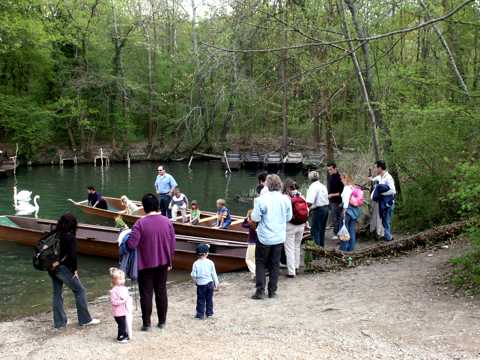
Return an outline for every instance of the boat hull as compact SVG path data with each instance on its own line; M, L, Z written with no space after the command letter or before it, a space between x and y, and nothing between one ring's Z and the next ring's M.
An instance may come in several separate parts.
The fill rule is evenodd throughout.
M234 223L229 230L220 229L215 229L208 225L215 220L213 220L209 223L207 222L201 225L191 225L187 223L173 222L176 234L182 235L203 237L207 238L228 240L242 242L247 242L248 238L248 234L246 230L242 228L238 217L234 217ZM118 211L106 210L90 207L85 202L75 203L75 206L79 207L84 213L96 216L107 218L114 220L119 215ZM123 220L129 224L133 224L144 215L143 210L137 215L122 215ZM111 209L118 209L121 207L121 203L119 199L110 197L104 197ZM202 213L211 216L214 214L202 211Z
M119 229L108 227L79 224L77 232L77 251L79 254L115 259L119 258L117 238L119 234ZM19 227L13 227L4 225L0 225L0 240L5 241L11 241L23 245L33 247L38 243L39 239L51 230L55 223L54 221L11 216L10 218ZM247 245L242 243L230 243L223 241L217 245L212 239L210 257L215 264L218 272L228 272L246 269L245 256ZM191 270L194 261L198 258L195 251L196 246L200 243L209 243L209 239L185 238L177 235L176 250L174 261L174 268L185 270Z

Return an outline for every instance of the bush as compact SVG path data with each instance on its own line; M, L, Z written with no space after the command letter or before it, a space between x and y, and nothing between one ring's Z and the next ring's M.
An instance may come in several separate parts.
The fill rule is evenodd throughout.
M454 267L452 280L454 284L470 293L480 293L480 164L478 163L464 163L459 165L456 170L456 175L453 181L453 190L449 196L450 200L457 205L458 211L462 217L471 221L471 223L466 233L471 243L471 249L463 256L452 259L452 263Z

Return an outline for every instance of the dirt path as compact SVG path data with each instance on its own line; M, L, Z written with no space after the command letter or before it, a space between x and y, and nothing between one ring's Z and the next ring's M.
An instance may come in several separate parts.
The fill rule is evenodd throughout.
M147 333L136 332L130 344L122 345L113 342L116 329L107 303L94 304L90 311L104 321L98 327L81 329L72 324L64 331L59 333L51 330L51 314L43 314L38 317L0 324L0 359L261 359L480 359L480 303L476 300L454 296L443 288L438 274L445 269L448 259L460 252L464 245L458 245L445 249L417 254L336 273L325 273L300 276L293 280L282 277L279 288L279 298L257 302L249 299L253 287L246 273L223 276L222 290L216 297L216 314L214 319L199 321L193 319L195 295L193 286L185 284L176 286L169 291L170 306L167 328ZM70 311L70 320L75 321L74 313Z

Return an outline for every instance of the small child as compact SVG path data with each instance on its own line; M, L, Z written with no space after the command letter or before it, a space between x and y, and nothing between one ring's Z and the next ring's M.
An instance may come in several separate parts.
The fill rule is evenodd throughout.
M118 330L117 341L120 343L126 343L129 341L132 331L132 300L129 294L128 288L125 285L125 274L121 269L111 267L110 269L112 288L110 291L110 298L112 306L112 313L116 322L118 325Z
M194 200L191 203L190 225L195 225L199 224L200 218L201 213L199 209L198 204L196 200Z
M232 221L230 210L226 207L226 203L224 199L219 199L216 201L217 211L217 221L215 227L221 229L228 229Z
M258 240L256 229L256 224L251 218L252 209L247 211L247 215L241 227L249 229L248 242L245 261L249 270L251 273L252 280L255 279L256 268L255 261L255 254L256 244Z
M209 246L206 244L199 244L196 249L196 253L200 258L194 262L192 269L191 276L197 287L197 299L196 314L195 318L203 320L205 316L209 317L213 316L213 293L214 289L218 290L219 283L214 264L211 260L207 259L209 250Z
M185 223L187 222L187 214L188 200L185 194L181 193L180 188L176 187L173 194L170 204L169 208L170 208L172 212L172 216L171 220L174 222L180 210L182 217L182 222Z

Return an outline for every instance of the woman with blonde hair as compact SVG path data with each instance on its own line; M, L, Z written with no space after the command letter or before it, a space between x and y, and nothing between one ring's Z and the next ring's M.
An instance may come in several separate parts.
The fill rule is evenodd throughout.
M133 215L141 208L138 206L125 195L124 195L120 198L124 208L123 210L118 213L129 215Z
M354 206L351 201L352 195L355 189L353 179L350 175L346 174L342 174L341 178L344 188L341 195L342 201L342 208L343 206L342 214L344 221L344 223L349 233L350 237L349 241L341 241L340 250L350 252L354 250L356 243L356 224L359 217L360 217L361 211L360 207Z

